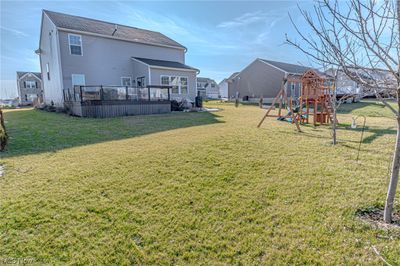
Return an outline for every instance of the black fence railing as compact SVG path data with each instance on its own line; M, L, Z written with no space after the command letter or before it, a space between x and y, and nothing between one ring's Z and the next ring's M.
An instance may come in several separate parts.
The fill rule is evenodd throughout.
M97 101L170 101L170 90L173 86L155 85L149 85L146 87L141 88L137 87L119 86L105 86L101 85L97 86L92 85L90 86L75 86L69 89L64 89L63 93L64 101L67 102L74 102Z

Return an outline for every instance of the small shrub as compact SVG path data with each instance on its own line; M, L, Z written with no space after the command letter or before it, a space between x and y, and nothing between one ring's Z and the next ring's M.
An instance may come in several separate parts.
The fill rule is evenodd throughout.
M7 144L8 140L8 134L7 134L4 122L4 118L2 110L0 108L0 151L4 151Z

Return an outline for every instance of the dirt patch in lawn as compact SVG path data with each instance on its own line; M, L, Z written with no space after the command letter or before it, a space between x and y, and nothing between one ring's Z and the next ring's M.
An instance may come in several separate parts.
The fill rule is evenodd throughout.
M384 222L383 218L384 212L383 208L379 207L373 207L375 208L370 208L359 210L357 213L357 215L362 221L379 228L386 229L399 229L400 231L400 213L399 211L395 211L393 215L393 219L391 224L388 224Z

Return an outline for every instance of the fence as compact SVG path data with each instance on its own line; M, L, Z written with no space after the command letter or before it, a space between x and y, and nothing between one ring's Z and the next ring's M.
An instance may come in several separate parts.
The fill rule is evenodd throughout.
M171 111L170 96L170 92L171 86L148 86L144 88L113 86L75 86L71 89L65 89L63 92L65 109L70 113L77 116L86 117L98 117L102 118L129 115L153 114L166 113Z
M170 92L171 86L150 85L144 88L132 87L124 86L126 87L118 86L105 86L102 85L98 86L75 86L70 89L64 89L64 102L74 102L97 101L116 101L120 100L127 101L170 101Z

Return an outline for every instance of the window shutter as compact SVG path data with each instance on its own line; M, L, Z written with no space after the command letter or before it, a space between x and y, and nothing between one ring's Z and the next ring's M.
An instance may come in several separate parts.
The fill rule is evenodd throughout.
M24 88L26 88L26 81L24 81Z
M38 88L38 82L36 80L35 85L35 87Z

